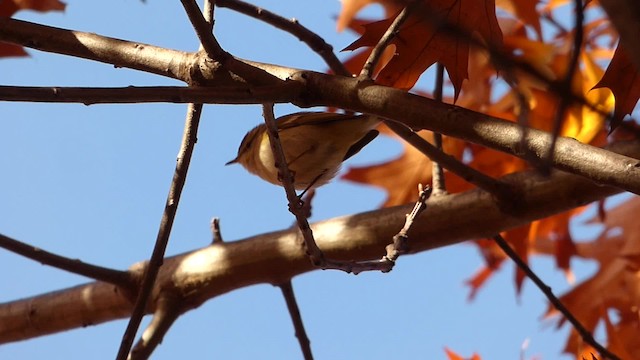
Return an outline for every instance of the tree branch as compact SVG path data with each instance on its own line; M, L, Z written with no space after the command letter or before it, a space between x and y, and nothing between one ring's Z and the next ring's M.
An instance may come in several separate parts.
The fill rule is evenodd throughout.
M295 331L295 335L298 341L305 360L313 360L313 357L311 349L310 342L305 329L292 285L291 280L278 285L281 290L283 296L285 300Z
M543 282L516 253L502 236L498 234L492 237L496 243L526 275L543 293L554 307L571 323L575 330L579 333L583 340L597 350L601 355L610 360L620 360L619 357L608 350L594 339L592 335L569 310L564 305L553 293L550 287Z
M195 61L195 55L180 51L167 49L147 44L127 41L85 32L75 31L36 24L10 18L0 17L0 41L8 42L47 52L62 54L106 63L169 77L187 82L190 78L189 69L183 65Z
M333 52L333 47L317 34L302 25L295 19L290 20L272 12L248 3L238 0L217 0L216 6L230 9L262 21L288 33L296 37L307 45L312 50L318 54L335 74L346 76L351 76L351 74Z
M160 343L172 325L180 314L180 304L179 300L172 297L162 297L158 300L158 304L150 323L132 350L128 360L145 360L149 358L154 350Z
M252 66L235 58L225 51L224 51L211 32L212 26L206 21L195 0L181 0L187 14L208 57L221 63L223 67L227 69L231 72L240 76L246 81L250 83L262 85L279 83L278 79L267 72Z
M290 79L304 84L306 88L292 102L302 107L317 106L331 106L353 111L363 112L403 122L414 129L426 129L482 145L526 159L530 157L541 160L552 142L548 133L531 129L526 131L526 147L521 149L522 129L516 124L451 105L444 104L399 90L373 84L362 84L356 79L290 69L272 65L246 61L250 66L259 68L281 79ZM36 48L104 61L109 60L116 64L133 68L149 68L150 71L180 78L169 68L177 71L181 68L175 64L186 64L197 59L184 53L157 48L150 52L144 45L134 58L118 57L117 52L105 45L112 41L114 46L121 46L127 55L139 45L96 35L52 28L0 17L0 41L13 42ZM580 175L602 184L614 186L640 194L640 168L637 160L621 157L567 138L558 138L557 149L552 160L552 167ZM65 46L71 44L79 45L78 39L87 39L81 47L77 46L70 51ZM178 59L174 63L158 52L177 55ZM163 67L158 67L153 62L156 56L161 56ZM106 56L94 56L92 52L102 54L106 52ZM192 75L182 74L189 82ZM48 29L44 34L37 29ZM23 37L22 30L27 32Z
M0 247L25 257L53 267L73 273L93 279L110 283L125 289L131 289L135 281L128 272L116 270L112 269L85 263L77 259L73 259L58 255L27 244L11 238L7 236L0 234Z
M348 110L362 112L401 122L414 129L426 129L481 145L523 158L533 156L540 161L547 152L553 137L546 132L528 128L526 136L526 148L522 149L522 129L518 124L452 105L440 103L433 100L399 90L373 84L364 85L355 79L333 76L306 71L292 75L293 80L304 82L307 90L297 104L302 107L319 106L333 106ZM582 176L602 185L614 186L640 195L640 162L636 159L614 154L606 150L585 144L571 138L558 137L552 164L555 168Z
M244 86L189 87L171 86L136 86L103 88L97 87L41 87L19 86L0 86L0 101L12 101L62 103L81 103L86 105L99 104L109 104L150 103L154 102L171 103L243 104L260 104L265 102L280 103L287 103L299 95L302 89L302 84L295 82L283 82L279 84L252 87Z
M123 360L127 358L142 318L146 312L147 304L160 268L163 264L164 255L169 239L183 188L185 183L190 162L197 138L197 133L202 109L202 105L191 104L188 108L183 136L174 174L167 198L156 241L151 257L145 270L143 278L130 319L122 339L116 360Z
M497 233L601 199L621 191L615 188L599 186L581 177L561 172L552 172L549 177L540 177L534 170L506 176L500 179L513 185L523 196L512 215L505 215L492 195L477 189L463 193L432 198L427 209L413 225L409 233L412 239L410 254L457 243L472 238L492 237ZM244 240L213 244L202 249L165 259L165 264L160 270L154 291L159 297L165 292L181 297L183 311L198 307L211 298L248 286L261 283L278 284L300 274L317 269L309 261L297 242L298 229L258 235ZM132 308L129 299L112 286L97 282L0 305L0 343L16 341L129 316ZM411 209L411 205L389 208L328 220L311 225L317 242L327 255L337 259L364 260L379 258L380 252L406 220L405 216ZM626 142L612 145L610 150L640 158L640 142ZM144 271L146 261L130 267L130 272L137 273Z
M574 4L575 20L574 30L575 29L573 45L568 66L564 77L559 86L565 90L558 94L560 98L557 110L556 110L553 122L553 127L551 132L553 139L539 169L544 174L549 173L551 166L551 160L554 156L556 141L562 128L567 111L572 104L573 84L574 76L579 67L579 58L582 51L584 32L583 26L584 18L583 0L573 0Z

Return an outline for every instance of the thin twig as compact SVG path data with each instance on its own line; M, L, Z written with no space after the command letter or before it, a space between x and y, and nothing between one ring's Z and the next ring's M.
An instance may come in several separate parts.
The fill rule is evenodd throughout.
M193 26L200 41L201 46L209 57L219 61L224 64L231 55L224 51L212 33L212 24L207 21L197 4L194 0L180 0Z
M210 243L215 244L219 244L223 243L223 240L220 227L220 219L216 217L214 217L211 221L212 242Z
M87 105L98 104L133 103L150 103L154 102L175 103L240 104L260 104L266 102L287 103L298 96L304 84L291 81L273 85L255 86L226 86L214 87L154 86L104 87L42 87L20 86L0 86L0 101L25 102L70 103L79 103Z
M180 304L177 298L168 296L163 296L158 299L158 305L154 313L150 323L143 333L141 337L131 351L128 360L145 360L149 358L153 352L162 341L164 337L172 325L181 313L180 308Z
M0 247L40 263L93 279L109 283L129 289L134 285L133 280L128 272L103 267L83 262L77 259L73 259L58 255L19 241L4 235L0 234Z
M432 161L432 180L433 196L446 195L447 193L443 166L438 162ZM434 100L441 102L443 101L444 67L442 63L438 62L437 64L435 85L434 94ZM434 146L440 151L444 153L443 146L443 141L442 134L438 132L433 132L434 138Z
M383 259L386 259L393 263L395 263L399 256L407 252L409 248L407 244L409 239L408 232L411 228L415 220L427 207L426 203L432 192L432 188L428 185L424 189L421 183L418 186L419 195L415 205L411 212L406 215L404 227L393 237L393 242L386 247L387 253Z
M304 239L305 251L314 265L324 268L326 264L323 253L318 247L314 240L312 231L306 217L301 210L303 207L299 198L295 191L293 183L294 180L291 172L288 168L283 149L280 141L272 103L267 103L263 105L263 113L272 151L275 159L275 165L278 169L278 173L286 194L289 204L289 209L296 218L298 226L302 233Z
M116 360L122 360L126 359L143 316L160 267L163 262L164 254L167 246L183 188L185 183L190 162L197 139L197 132L203 105L189 104L187 112L181 147L179 152L172 182L170 187L153 252L146 268L142 283L126 330L123 336Z
M313 360L313 355L311 350L310 341L307 335L302 319L292 285L291 280L290 280L285 283L278 285L285 300L295 331L295 335L298 341L305 360Z
M466 181L488 192L500 200L503 205L507 205L511 203L515 200L513 189L508 184L504 183L466 165L455 158L441 151L407 127L399 123L391 121L385 121L385 123L390 129L433 161L438 163L451 172L457 175Z
M335 74L346 76L352 75L344 65L337 57L333 51L333 47L317 34L299 23L297 19L287 19L277 14L251 4L238 0L217 0L216 6L230 9L259 20L271 25L296 37L321 57Z
M594 339L592 335L569 310L564 305L553 293L550 287L543 282L529 267L511 247L505 239L500 234L496 234L493 238L496 243L514 262L534 283L543 293L555 308L572 324L574 328L580 335L584 341L595 348L603 356L611 360L620 360L619 357L608 350Z
M378 63L384 51L393 39L399 32L400 28L409 16L418 1L414 0L406 6L404 8L397 16L372 50L359 75L359 79L366 80L371 79L376 66Z
M584 17L583 0L574 0L575 18L575 23L574 27L575 31L573 46L570 60L567 72L559 87L564 88L564 92L559 93L560 101L556 112L554 118L552 133L553 139L547 153L542 161L542 165L539 170L544 174L548 175L552 167L552 160L555 152L556 142L563 124L565 115L572 102L571 96L573 87L572 85L575 74L579 66L579 58L582 48L584 33L583 25Z

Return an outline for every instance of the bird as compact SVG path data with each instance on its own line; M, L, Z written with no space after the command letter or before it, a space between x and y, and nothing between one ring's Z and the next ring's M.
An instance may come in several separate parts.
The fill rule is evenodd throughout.
M379 132L374 128L382 121L374 116L321 112L298 112L279 117L276 121L278 132L288 167L293 175L293 184L296 190L307 190L327 184L338 172L343 162L357 153L378 136ZM226 163L226 165L239 163L249 172L272 184L282 185L278 173L271 147L266 125L263 123L250 130L244 137L239 147L236 158Z

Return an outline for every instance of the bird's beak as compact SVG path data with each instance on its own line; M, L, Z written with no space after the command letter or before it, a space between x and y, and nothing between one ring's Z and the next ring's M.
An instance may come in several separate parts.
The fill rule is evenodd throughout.
M235 159L231 160L225 164L225 166L234 164L238 162L238 159L237 158L233 158Z

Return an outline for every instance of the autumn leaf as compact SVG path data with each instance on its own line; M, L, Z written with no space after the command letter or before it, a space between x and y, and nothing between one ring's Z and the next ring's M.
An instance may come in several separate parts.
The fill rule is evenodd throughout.
M640 96L640 77L637 69L626 53L623 46L619 44L614 54L613 58L600 82L594 86L594 89L605 87L609 88L613 93L615 97L615 111L610 126L611 132L617 128L621 123L625 115L631 114Z
M494 273L495 273L496 269L488 266L484 266L479 270L469 279L465 281L465 285L469 286L471 290L470 291L467 299L471 301L471 300L475 299L476 296L481 287L489 280Z
M56 11L64 11L66 5L58 0L5 0L0 2L0 17L10 17L18 11L21 10L32 10L41 12ZM0 57L11 57L28 56L28 54L21 46L0 42Z
M59 11L63 11L66 7L65 3L61 2L57 0L7 0L0 2L0 17L10 17L16 12L20 10L32 10L40 12Z
M0 42L0 57L15 57L28 56L28 54L24 49L22 46Z
M416 11L403 25L391 43L395 48L396 55L380 73L376 79L379 83L403 89L411 89L422 73L436 62L443 63L455 89L455 98L457 98L463 82L468 76L469 38L475 34L491 46L500 47L502 43L502 34L497 21L494 2L490 0L433 0L425 1L423 7ZM395 14L389 18L366 25L364 35L350 45L344 50L353 50L363 47L371 47L376 45L395 18Z
M596 239L590 242L574 244L577 255L584 258L595 260L599 263L600 269L595 275L579 284L559 299L589 331L593 331L599 323L604 322L607 327L608 341L616 347L616 353L624 358L640 358L640 344L636 341L640 335L640 321L637 316L637 307L640 302L640 244L640 223L637 219L637 215L640 211L640 199L636 197L629 200L609 211L604 223L605 229ZM579 357L586 350L579 335L573 329L564 350ZM617 315L617 323L607 318L607 314L613 310ZM599 216L597 215L587 223L600 223ZM557 314L556 310L550 307L546 316ZM558 326L563 325L565 321L562 317L558 322Z
M539 15L536 9L539 0L496 0L496 5L504 10L509 12L521 19L524 23L533 27L536 32L538 39L542 39L542 33Z
M481 358L478 354L474 353L471 358L464 358L451 350L445 347L445 353L447 354L447 358L450 360L467 360L465 359L472 360L481 360Z
M388 195L383 207L393 206L415 201L416 191L415 184L421 183L426 184L431 182L432 164L429 159L411 145L404 143L404 152L397 158L381 164L362 167L350 167L341 179L375 186L386 190ZM456 139L445 137L443 145L447 153L461 158L465 143ZM433 134L428 131L420 131L418 135L433 143ZM398 186L397 179L402 178L404 184L413 184L410 186ZM390 135L389 130L383 131Z

